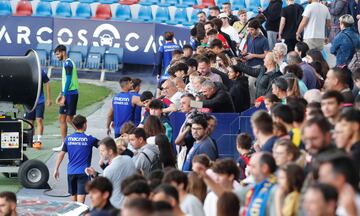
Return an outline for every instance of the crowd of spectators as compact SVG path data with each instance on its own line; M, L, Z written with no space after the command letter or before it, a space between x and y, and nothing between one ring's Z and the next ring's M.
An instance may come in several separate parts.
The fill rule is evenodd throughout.
M191 44L181 48L174 43L172 32L165 32L166 43L160 48L159 66L155 69L159 80L156 93L145 91L139 94L141 81L125 77L120 80L121 92L115 96L108 116L107 127L109 134L113 130L116 139L108 137L99 141L101 171L86 167L86 174L93 178L85 184L92 204L90 215L120 215L126 216L159 215L227 216L252 215L340 215L355 216L360 214L359 172L360 156L360 72L358 50L360 46L358 23L360 3L355 0L334 0L330 4L317 0L311 0L305 8L291 0L287 0L284 8L281 0L271 0L267 8L259 8L256 16L248 19L246 11L242 10L233 13L230 3L222 3L222 12L217 6L210 8L209 17L203 12L198 13L198 22L191 30ZM210 113L240 113L254 106L259 109L251 117L252 134L240 133L233 145L238 151L239 158L220 158L218 145L212 134L217 128L217 119ZM185 119L177 136L173 138L173 129L168 116L175 112L185 113ZM324 46L329 43L331 54L336 56L336 64L330 66L324 51ZM66 147L62 154L71 151L71 147ZM85 132L86 126L81 125Z

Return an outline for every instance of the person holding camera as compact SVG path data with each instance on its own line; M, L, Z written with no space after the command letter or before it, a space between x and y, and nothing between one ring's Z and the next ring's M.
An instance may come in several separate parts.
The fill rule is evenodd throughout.
M185 119L175 140L175 145L180 146L179 150L178 159L178 168L181 169L187 154L192 147L195 140L192 135L191 132L191 126L192 120L195 115L197 112L196 108L191 107L191 101L195 101L195 97L191 94L188 93L183 95L182 96L180 100L180 111L184 113L185 113Z
M215 83L209 80L206 81L202 83L202 88L201 90L202 94L197 97L197 100L202 102L202 107L208 109L208 111L215 113L230 113L235 112L234 104L230 95L226 90L225 92L223 85L220 83L215 84Z

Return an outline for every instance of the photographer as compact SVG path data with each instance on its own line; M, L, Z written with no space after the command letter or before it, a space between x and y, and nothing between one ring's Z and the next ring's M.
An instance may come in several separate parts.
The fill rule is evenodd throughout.
M181 148L179 152L178 159L178 167L181 168L187 154L191 148L195 140L192 136L191 131L191 126L192 120L195 114L196 113L197 113L196 109L192 108L190 105L191 101L195 101L195 97L191 94L185 94L181 97L180 102L180 108L181 112L185 113L185 120L181 127L178 135L176 139L175 140L175 144L179 146Z
M218 113L230 113L235 112L235 110L233 102L231 97L229 93L224 90L221 83L217 84L211 81L208 80L203 83L202 84L202 90L201 88L202 95L197 96L197 100L202 102L203 108L207 108L211 111L209 112Z

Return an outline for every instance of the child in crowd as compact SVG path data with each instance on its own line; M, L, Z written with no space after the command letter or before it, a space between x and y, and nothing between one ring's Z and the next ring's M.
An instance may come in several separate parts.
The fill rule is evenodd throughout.
M249 163L251 155L254 152L251 150L252 146L252 141L251 136L245 133L240 133L237 137L236 143L237 151L238 151L240 156L237 161L237 164L240 169L240 180L242 180L246 178L246 168Z

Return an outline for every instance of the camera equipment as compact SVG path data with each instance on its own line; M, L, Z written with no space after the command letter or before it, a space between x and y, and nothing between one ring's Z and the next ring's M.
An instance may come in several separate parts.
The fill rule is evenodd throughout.
M35 109L40 95L42 81L41 80L41 68L38 54L33 50L26 52L26 56L4 56L0 57L0 146L0 172L9 177L18 177L23 186L29 188L43 188L47 187L47 182L49 177L49 173L48 169L44 163L38 160L28 160L24 152L27 146L32 146L33 126L29 121L17 118L19 111L15 105L19 104L23 105L26 111L29 112ZM26 124L30 126L30 129L25 128Z

